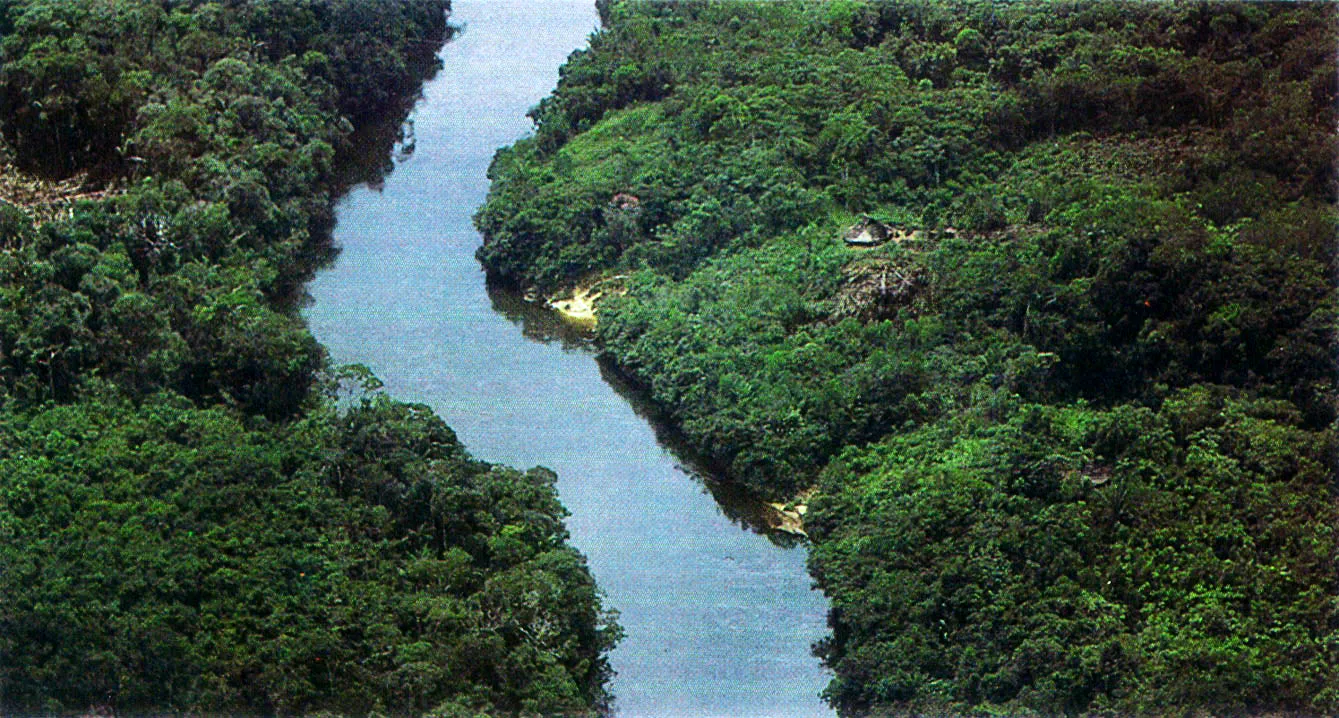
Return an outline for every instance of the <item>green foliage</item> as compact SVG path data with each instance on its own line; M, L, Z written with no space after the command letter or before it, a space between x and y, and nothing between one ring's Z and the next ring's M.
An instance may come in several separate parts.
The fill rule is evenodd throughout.
M368 398L342 416L320 410L281 428L220 409L199 409L172 394L147 395L137 406L110 389L69 405L0 418L5 450L0 456L0 525L4 540L0 587L7 599L0 611L0 678L6 710L72 711L95 701L133 712L153 710L295 714L315 711L423 713L449 700L486 713L581 712L600 699L606 666L594 656L609 647L617 631L599 620L599 600L582 558L568 546L551 474L539 469L525 474L471 460L445 426L425 408Z
M137 114L154 101L170 100L191 89L209 94L224 92L251 130L272 119L266 115L291 109L261 104L234 80L240 73L279 72L298 80L304 102L321 102L327 118L309 117L310 130L334 118L333 109L358 122L400 108L435 62L434 50L446 36L445 0L414 2L374 1L231 3L202 2L160 3L133 1L107 3L10 0L0 5L1 48L5 59L0 72L0 93L9 109L3 128L21 166L60 176L91 167L109 172L127 159L123 142L143 125ZM217 133L199 133L196 140L222 139ZM189 113L188 105L177 105L177 111ZM197 113L197 122L211 116Z
M1112 4L964 3L951 7L922 2L848 3L623 3L605 5L608 27L564 67L558 90L535 109L536 135L497 156L492 197L476 218L486 240L479 259L500 278L550 291L597 267L643 264L679 276L719 249L750 245L805 224L828 209L873 211L890 205L911 208L927 223L970 220L966 229L999 229L1003 219L987 206L966 213L964 201L989 196L969 191L1007 166L1008 154L1032 142L1060 137L1076 130L1157 138L1197 135L1203 145L1182 152L1188 183L1206 193L1235 191L1243 174L1287 201L1327 191L1335 145L1327 124L1335 89L1327 58L1333 11L1322 6L1264 10L1250 5L1184 6L1157 3L1114 11ZM608 202L620 192L643 200L633 236L610 243ZM597 173L579 157L596 147L618 159ZM657 77L653 93L619 78L651 73ZM1222 197L1209 217L1219 224L1236 203ZM583 176L580 192L565 185L573 172ZM660 115L664 122L629 121Z
M602 2L605 29L567 64L556 92L535 109L536 135L498 153L489 200L475 218L486 239L478 257L495 277L548 293L603 271L629 274L627 296L602 302L597 339L611 360L654 399L721 474L777 500L811 489L812 572L833 602L833 635L818 650L836 674L827 696L846 713L1332 713L1339 705L1333 589L1336 384L1335 27L1334 5L1229 3L833 2ZM848 249L840 238L863 214L918 233L873 249ZM611 200L619 193L639 198L635 212ZM654 93L631 80L656 75Z
M329 238L331 193L340 190L332 156L346 144L351 121L398 114L432 64L432 51L447 34L442 0L407 3L185 3L167 7L151 2L47 2L34 0L4 3L0 92L6 99L2 130L20 166L56 175L81 170L114 176L112 198L82 205L25 241L5 238L5 298L0 306L0 362L16 395L25 400L68 399L80 377L95 372L150 390L165 386L205 400L224 398L277 419L298 412L322 355L295 318L276 307L311 271L309 257Z
M834 597L835 634L820 650L839 677L828 690L839 707L858 713L883 705L977 711L993 708L1007 711L1157 713L1179 705L1218 712L1325 711L1336 689L1331 598L1335 508L1329 482L1334 459L1333 438L1297 428L1277 403L1243 401L1220 387L1197 385L1174 395L1157 411L1126 406L1103 412L1082 404L1057 407L1010 403L1006 416L988 419L976 410L894 437L866 451L851 450L826 470L808 525L815 544L810 566Z
M93 709L127 713L532 715L593 713L606 702L607 651L619 636L581 556L569 547L551 471L520 472L474 461L430 410L367 394L378 385L366 370L333 370L296 313L294 295L329 242L332 198L343 189L336 154L348 151L354 125L401 120L447 33L444 0L213 2L0 0L0 156L29 172L81 178L107 191L61 208L40 225L21 207L0 201L0 597L0 713L59 713ZM361 391L341 396L341 381L357 382Z

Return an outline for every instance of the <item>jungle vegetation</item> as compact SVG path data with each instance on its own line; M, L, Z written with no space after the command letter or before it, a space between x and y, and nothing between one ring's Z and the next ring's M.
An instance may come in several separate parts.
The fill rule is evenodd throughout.
M490 197L475 219L486 240L478 255L495 280L550 294L619 274L626 294L600 303L597 339L602 351L652 398L721 474L775 500L806 499L812 575L831 599L831 636L815 648L835 673L826 697L845 714L1220 714L1339 711L1339 604L1336 600L1336 212L1336 7L1332 3L872 1L600 2L604 29L565 65L557 90L534 109L535 133L495 156ZM865 217L895 228L893 240L871 249L846 246L842 233Z
M569 546L551 472L515 470L474 460L428 408L391 401L364 369L333 367L298 317L294 297L329 247L333 199L347 186L354 130L402 120L448 35L446 0L215 1L191 0L0 0L0 435L0 713L231 714L589 714L604 703L605 653L617 636L582 557Z

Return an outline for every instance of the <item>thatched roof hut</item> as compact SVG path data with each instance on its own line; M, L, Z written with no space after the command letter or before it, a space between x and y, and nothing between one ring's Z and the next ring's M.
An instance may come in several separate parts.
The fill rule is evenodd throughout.
M848 229L844 236L844 240L848 245L869 247L879 245L889 240L892 228L884 223L866 216L859 222Z

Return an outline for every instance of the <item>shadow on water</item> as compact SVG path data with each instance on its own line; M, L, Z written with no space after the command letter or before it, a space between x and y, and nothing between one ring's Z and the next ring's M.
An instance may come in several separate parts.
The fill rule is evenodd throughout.
M355 128L335 156L330 194L332 198L341 197L357 186L364 185L380 192L386 178L396 167L412 156L414 146L412 102L398 112L392 112ZM333 235L336 224L334 202L323 214L317 215L309 229L311 238L301 249L292 276L284 278L274 299L281 306L292 308L308 308L314 301L307 288L317 272L334 264L341 251L334 241Z
M411 157L415 144L414 140L412 112L407 109L402 113L396 113L355 129L348 139L348 146L337 155L335 164L336 186L341 188L341 194L354 186L365 185L379 192L383 189L385 179L398 165Z
M422 96L418 94L398 112L391 112L356 127L334 159L331 197L341 197L357 186L364 185L378 192L382 190L386 178L398 166L412 157L415 147L413 106ZM332 205L324 219L318 218L319 225L312 228L311 239L303 248L295 266L299 269L276 299L283 306L308 308L314 300L306 288L319 270L333 265L340 253L340 247L334 243L335 215Z
M442 46L458 38L466 29L464 24L448 24L444 35L425 39L415 50L408 61L410 71L415 80L413 84L420 91L400 98L398 104L357 119L353 130L335 157L332 197L342 196L355 186L366 185L380 193L386 177L398 165L410 158L416 146L413 115L414 109L423 98L422 88L436 77L444 66L437 53Z
M805 540L797 535L774 529L768 518L771 510L766 500L740 484L720 479L725 472L707 457L693 449L686 438L671 422L662 410L653 403L645 391L620 372L611 360L604 356L596 357L601 376L610 387L630 404L636 413L652 427L658 443L669 451L684 472L703 484L726 516L741 527L764 536L778 546L790 548L800 545Z
M560 315L539 303L528 301L515 289L498 285L490 281L486 287L493 310L521 329L522 335L531 340L546 344L557 344L566 351L585 350L594 353L593 336L588 329L564 321Z
M335 189L333 196L343 195L357 185L365 184L380 193L386 176L397 166L410 158L416 147L413 112L423 98L422 89L438 75L443 68L443 62L437 53L444 45L458 39L466 30L465 24L447 24L444 36L427 38L416 49L408 61L418 92L401 98L398 105L364 119L358 123L335 159Z
M332 238L336 224L333 204L356 186L365 185L380 193L387 176L399 165L411 158L416 146L413 111L423 97L421 88L434 78L443 67L436 53L440 47L458 37L465 27L448 25L444 37L426 39L408 61L419 91L401 98L398 104L374 115L362 116L338 148L333 161L332 175L328 189L333 205L315 218L309 232L311 238L301 250L292 275L281 279L274 299L279 306L291 309L309 307L314 300L306 289L318 271L333 265L341 251Z
M725 516L742 528L764 536L774 544L786 548L798 546L805 540L799 536L774 529L768 518L772 510L765 499L739 484L719 479L726 472L707 457L692 448L687 439L673 424L670 419L631 378L624 375L608 357L597 355L596 360L602 379L633 408L634 412L651 426L658 443L673 455L677 467L700 483L711 495ZM546 344L557 344L565 351L598 352L591 330L564 320L561 315L537 302L527 301L517 290L489 283L488 294L493 309L519 328L527 339Z

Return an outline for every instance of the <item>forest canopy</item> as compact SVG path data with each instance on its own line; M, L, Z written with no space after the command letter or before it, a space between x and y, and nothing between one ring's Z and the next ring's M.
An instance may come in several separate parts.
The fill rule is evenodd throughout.
M581 556L569 546L551 471L518 471L476 461L428 408L386 399L365 370L332 367L296 312L296 292L329 250L333 200L352 180L353 131L385 123L398 126L449 35L446 0L364 0L232 2L133 0L0 0L0 503L0 713L227 714L589 714L605 703L605 654L618 635Z
M812 573L832 602L832 635L816 649L835 674L826 696L846 714L1332 713L1339 709L1339 606L1336 602L1336 319L1336 6L1328 3L960 2L831 0L824 2L600 2L605 29L564 67L557 90L534 109L535 134L497 153L490 196L475 219L486 240L478 255L494 279L550 295L623 276L598 307L600 349L651 397L722 474L774 499L807 501ZM847 245L848 228L875 223L889 239L872 247Z

